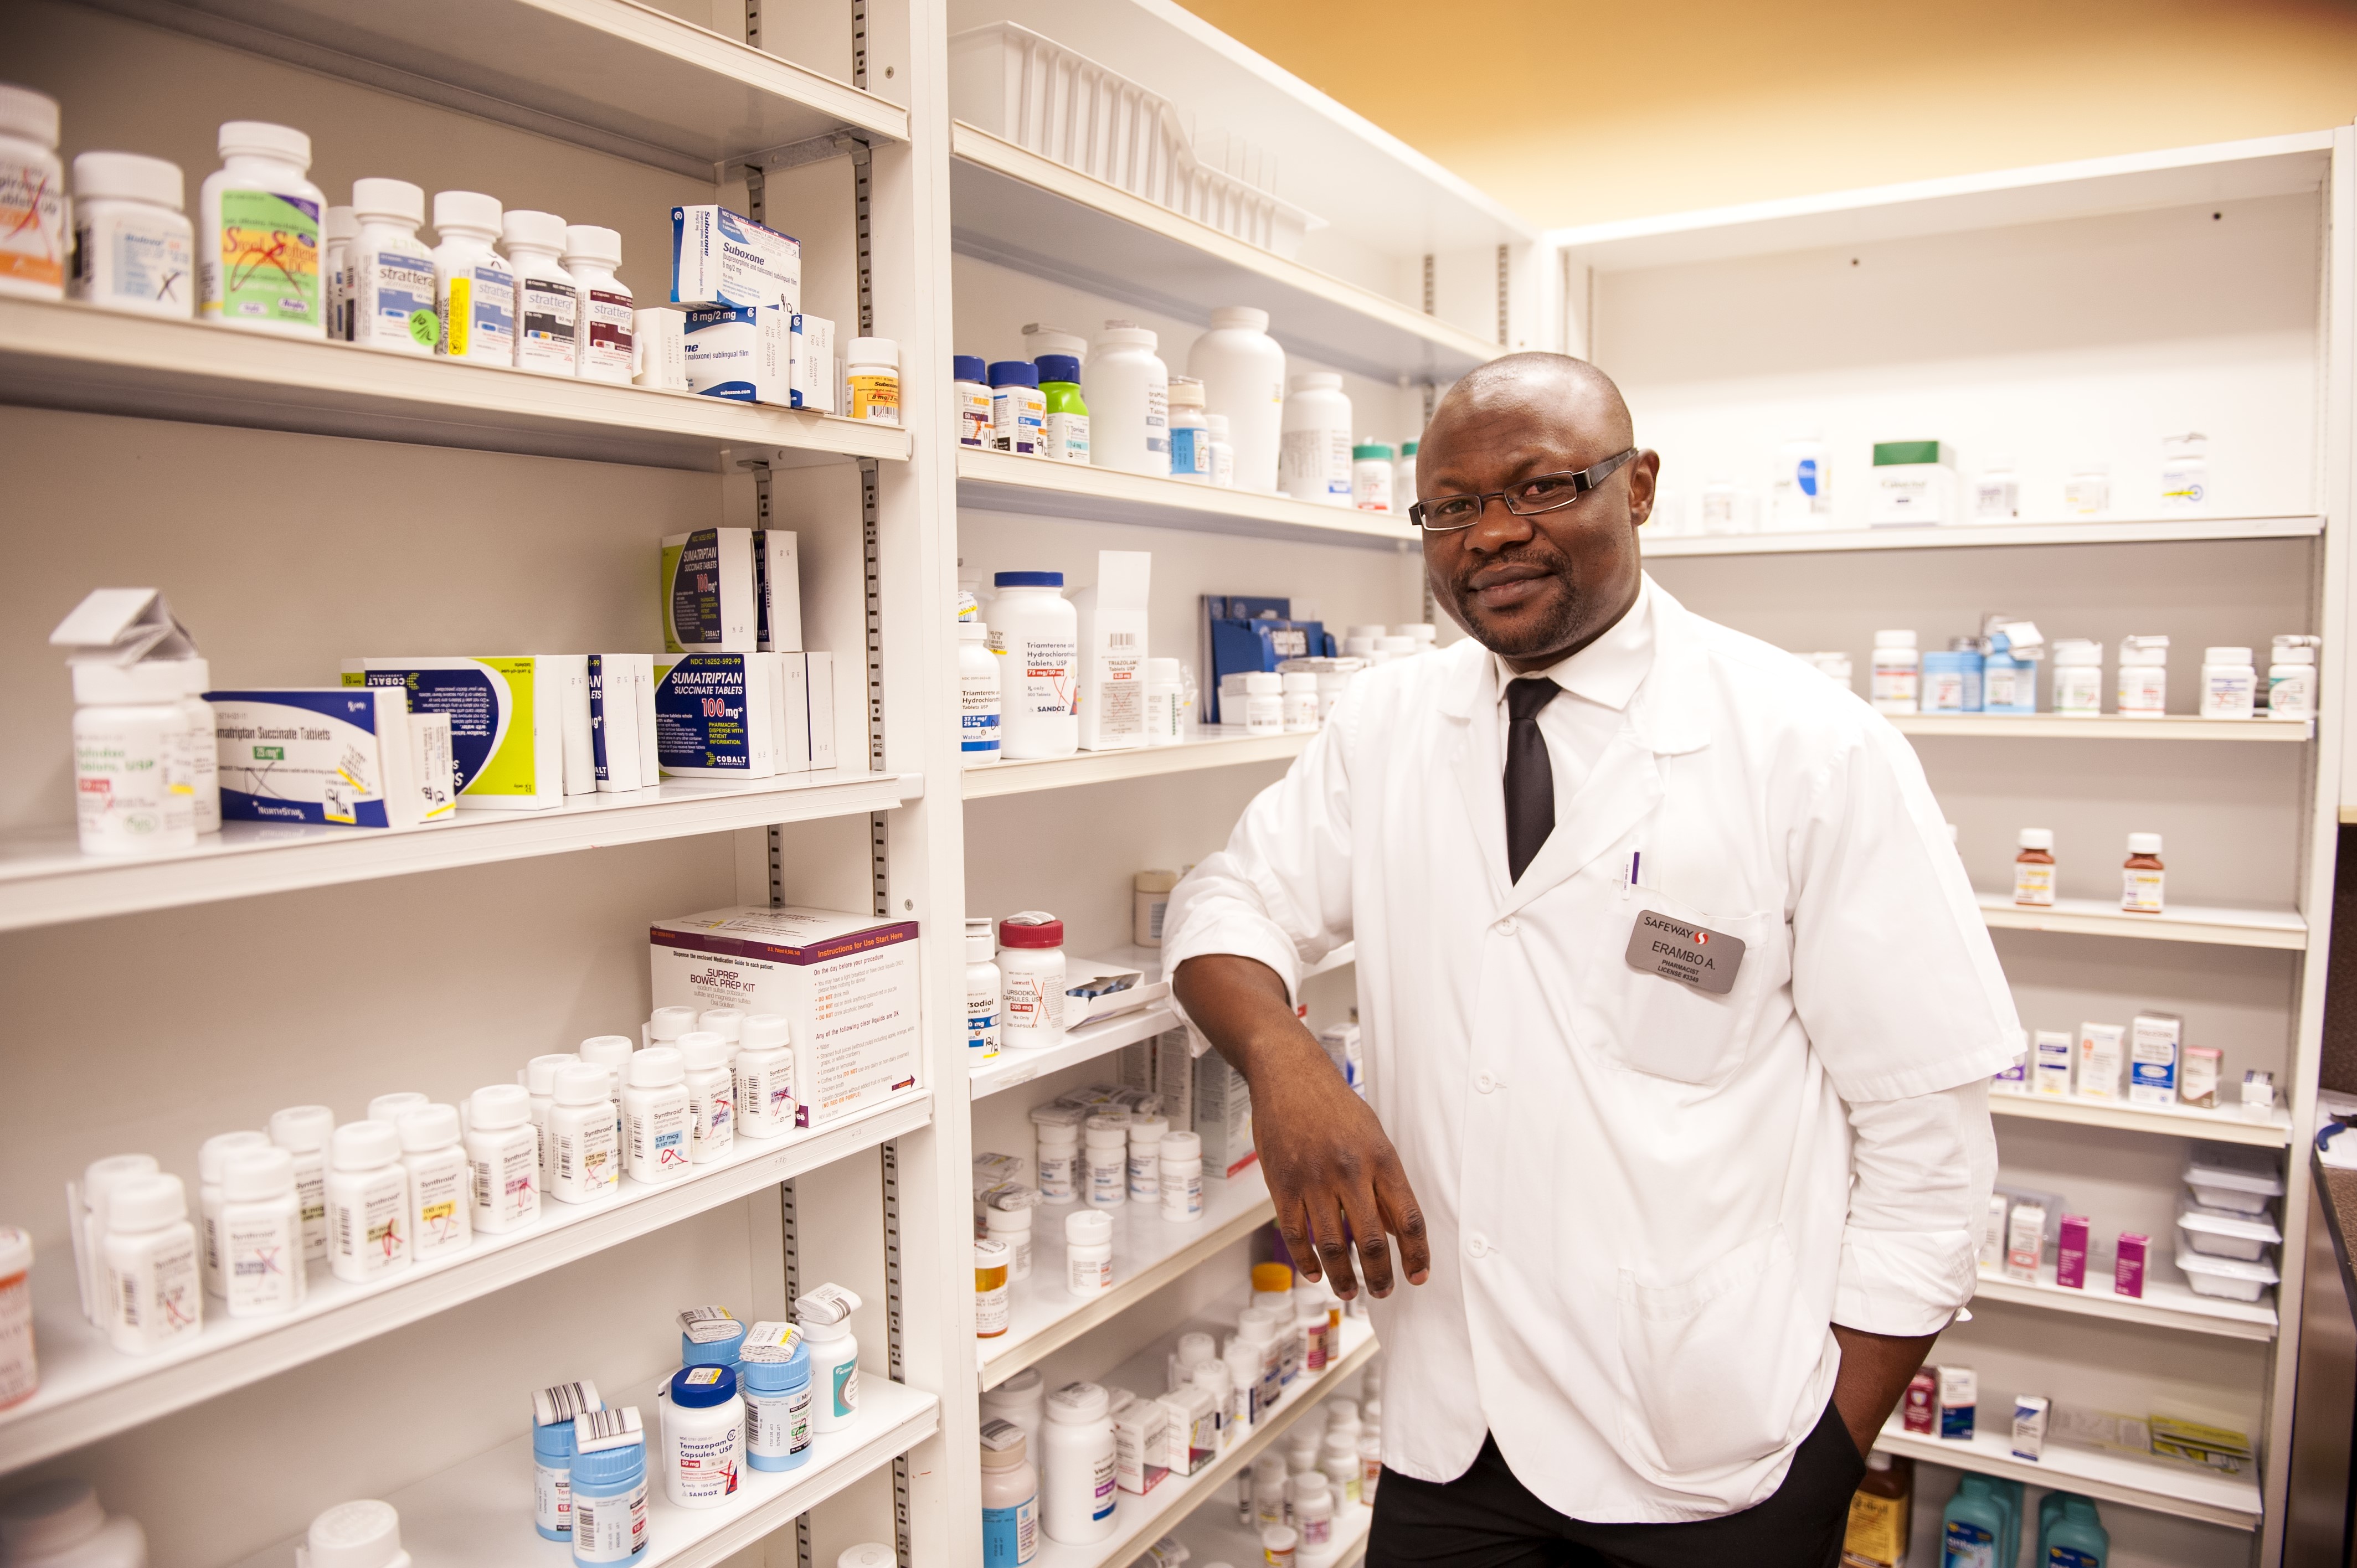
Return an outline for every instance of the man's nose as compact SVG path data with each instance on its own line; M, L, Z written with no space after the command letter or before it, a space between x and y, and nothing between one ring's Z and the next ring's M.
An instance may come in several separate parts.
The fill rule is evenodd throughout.
M1533 536L1534 526L1529 519L1515 514L1508 508L1502 496L1491 496L1485 501L1482 514L1464 534L1466 548L1483 553L1495 553L1510 546L1526 542Z

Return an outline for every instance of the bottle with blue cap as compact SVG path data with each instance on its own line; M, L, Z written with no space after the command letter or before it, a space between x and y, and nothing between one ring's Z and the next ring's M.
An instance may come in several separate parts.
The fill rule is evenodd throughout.
M985 364L982 357L965 354L952 354L953 402L957 412L960 446L983 449L993 445L993 394L987 383Z
M686 1366L672 1377L662 1414L666 1492L673 1504L695 1509L719 1507L735 1496L745 1464L745 1412L736 1372L729 1365Z
M533 1509L535 1530L544 1540L570 1541L573 1533L571 1472L575 1451L575 1419L581 1414L605 1408L593 1382L580 1380L543 1390L534 1393L533 1442L534 1461Z
M746 1413L747 1461L756 1470L780 1471L797 1468L810 1458L813 1434L811 1371L808 1345L793 1324L774 1321L756 1323L745 1333L737 1367Z
M992 361L987 371L992 395L993 417L993 445L996 450L1022 455L1039 455L1046 407L1036 366L1025 360Z
M633 1406L584 1412L575 1418L572 1473L574 1562L582 1568L595 1568L640 1559L649 1544L644 1431L639 1409Z

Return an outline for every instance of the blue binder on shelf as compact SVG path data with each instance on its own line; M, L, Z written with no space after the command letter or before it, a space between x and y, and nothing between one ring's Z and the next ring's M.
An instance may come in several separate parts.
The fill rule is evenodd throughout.
M1320 620L1294 620L1289 597L1207 595L1202 599L1204 613L1204 669L1210 673L1202 683L1203 722L1221 724L1219 693L1222 678L1232 672L1274 671L1282 660L1332 655L1333 645Z

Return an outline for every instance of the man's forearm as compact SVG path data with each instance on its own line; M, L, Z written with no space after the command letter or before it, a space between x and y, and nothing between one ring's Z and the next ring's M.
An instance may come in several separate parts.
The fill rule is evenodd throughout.
M1867 1452L1935 1342L1938 1336L1898 1337L1875 1334L1835 1324L1831 1328L1843 1352L1833 1399L1861 1455Z
M1232 953L1204 954L1186 961L1174 979L1174 990L1192 1022L1217 1051L1250 1081L1260 1069L1278 1064L1291 1065L1304 1046L1323 1058L1323 1052L1294 1011L1282 978L1262 962Z

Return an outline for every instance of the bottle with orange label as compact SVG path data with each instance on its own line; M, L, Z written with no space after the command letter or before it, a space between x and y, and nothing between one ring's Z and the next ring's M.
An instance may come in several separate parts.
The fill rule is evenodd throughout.
M873 338L852 338L846 356L846 414L855 421L900 424L900 389L898 346L894 340Z
M2040 908L2051 908L2055 900L2055 879L2054 834L2051 829L2024 828L2018 833L2014 898L2016 905Z
M66 190L63 166L58 155L61 115L56 100L27 88L0 82L0 294L55 300L64 297L66 247Z

